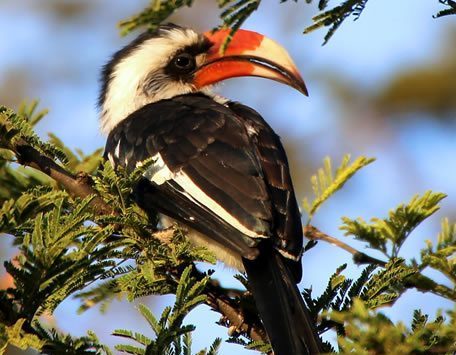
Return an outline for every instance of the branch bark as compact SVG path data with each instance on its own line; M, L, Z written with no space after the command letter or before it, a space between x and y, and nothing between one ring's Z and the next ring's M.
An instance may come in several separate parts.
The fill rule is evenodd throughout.
M92 186L92 181L89 175L83 172L74 175L59 165L53 160L42 154L23 140L20 139L13 145L9 148L15 153L20 164L34 168L43 172L53 179L58 183L73 197L85 198L92 195L95 196L91 203L91 207L100 214L114 214L114 210L105 202L100 198Z
M237 302L225 294L225 290L218 286L214 285L214 283L209 283L207 296L208 296L206 303L213 309L223 315L223 321L228 321L229 335L234 335L235 333L242 334L246 334L251 339L255 341L269 342L268 337L260 320L258 315L243 309Z
M364 264L373 264L378 265L384 267L386 264L386 262L370 256L362 252L361 252L345 243L336 238L330 236L322 232L315 227L311 225L306 225L303 229L304 234L308 239L316 241L321 240L331 244L340 248L352 254L354 263L359 265Z

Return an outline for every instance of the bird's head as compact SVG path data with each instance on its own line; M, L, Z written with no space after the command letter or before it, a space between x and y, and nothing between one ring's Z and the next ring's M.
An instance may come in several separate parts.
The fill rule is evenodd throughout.
M258 33L245 30L237 30L223 54L221 49L230 30L221 30L199 34L192 30L175 25L169 24L160 26L156 31L144 33L114 55L104 68L102 74L102 88L99 100L102 131L107 134L121 121L140 108L150 103L184 94L199 92L210 94L210 86L228 78L246 76L254 76L267 78L289 85L307 95L306 87L296 67L285 49L272 40Z

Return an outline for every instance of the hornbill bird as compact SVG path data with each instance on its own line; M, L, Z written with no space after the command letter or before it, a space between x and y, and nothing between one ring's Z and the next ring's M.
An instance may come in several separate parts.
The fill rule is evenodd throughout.
M141 35L114 55L102 70L102 86L99 102L101 113L101 130L108 135L105 156L116 167L121 166L130 172L147 160L150 164L135 188L135 200L146 212L158 211L164 228L176 222L188 231L188 236L193 243L206 246L222 262L246 273L256 305L276 355L315 354L321 352L321 343L296 285L300 280L302 272L301 260L303 237L300 215L290 175L286 154L278 136L262 117L253 109L214 94L210 86L225 79L243 76L254 76L268 78L288 85L307 95L307 90L301 77L286 50L267 37L252 31L239 30L235 33L225 51L221 49L230 31L225 29L199 34L190 29L168 23Z

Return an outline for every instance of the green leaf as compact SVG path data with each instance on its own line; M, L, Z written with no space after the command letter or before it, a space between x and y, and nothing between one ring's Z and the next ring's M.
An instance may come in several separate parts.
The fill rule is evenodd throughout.
M456 1L452 0L439 0L440 3L445 5L449 8L442 10L441 10L433 17L436 18L437 18L450 15L456 15Z
M122 35L124 36L141 27L145 27L149 30L153 30L161 23L170 17L174 12L183 7L189 7L193 4L193 0L176 0L172 1L162 0L151 0L146 8L138 14L135 15L126 20L124 20L119 23L119 27Z
M427 191L421 196L415 195L408 204L401 204L395 209L390 211L388 218L382 219L376 218L372 218L370 224L360 218L354 220L344 217L342 219L344 224L339 228L345 231L345 235L353 235L356 239L364 241L368 243L369 247L377 249L392 258L397 256L403 243L414 229L427 218L440 209L439 202L447 196L442 193L435 193L431 191ZM387 242L391 243L391 252L387 247Z
M435 353L444 354L452 354L456 349L456 320L454 311L448 312L449 321L445 323L439 314L433 322L427 322L428 317L420 312L415 311L411 330L401 322L394 324L391 320L381 313L370 311L366 305L359 299L355 299L351 308L343 312L334 311L329 313L329 318L334 321L345 325L346 333L338 338L340 354L431 354Z
M13 207L14 225L10 232L17 233L20 237L16 238L20 249L20 255L17 266L11 262L6 262L5 267L7 271L14 279L15 288L10 292L12 297L22 313L27 315L30 323L45 311L52 312L61 302L74 292L83 288L87 283L92 282L105 272L105 268L112 266L111 251L119 246L116 242L109 246L103 246L104 241L112 234L112 226L103 228L84 224L92 218L88 207L92 197L81 200L74 200L70 203L68 194L34 190L28 195L22 196L23 200L19 199ZM37 193L38 199L32 198Z
M67 158L63 151L50 143L43 142L34 131L32 123L29 117L14 112L4 106L0 106L0 148L11 149L16 144L22 140L40 152L49 157L61 161L64 165L67 161ZM37 120L36 116L31 118L32 119Z
M235 33L244 23L251 15L251 14L257 10L260 5L261 0L239 0L235 2L233 1L219 1L219 7L223 9L223 10L220 16L223 22L222 26L219 27L230 29L229 34L222 45L220 49L222 53L225 51Z
M263 341L252 341L245 346L246 349L255 350L256 350L262 353L268 354L272 352L272 349L271 344Z
M37 110L40 101L35 99L28 103L27 101L22 101L17 111L18 115L25 117L33 127L34 126L43 118L48 114L49 110L45 109L38 111Z
M419 310L415 310L413 314L413 321L412 319L411 329L414 331L421 329L425 326L428 320L428 315L423 314L421 310L417 309Z
M446 218L441 221L441 231L438 236L437 240L437 244L434 249L432 242L427 241L427 247L421 251L422 265L419 267L423 269L428 266L441 272L451 280L456 288L456 224L450 224L448 219Z
M366 285L366 291L362 298L365 301L368 308L373 309L394 303L405 289L404 285L407 278L417 273L417 270L406 265L403 259L397 258L389 261L386 266L377 273L372 276Z
M49 133L49 143L56 147L65 154L67 160L65 166L69 171L76 173L81 171L89 174L93 174L98 168L102 160L102 155L103 149L101 148L96 150L89 155L85 155L82 151L78 149L75 153L60 140L55 134Z
M151 0L148 6L141 12L119 23L121 35L126 35L139 28L144 28L151 31L157 28L160 24L165 22L168 18L178 10L185 7L192 7L194 0L177 0L173 1L161 0ZM225 50L235 32L243 25L246 20L253 12L257 10L262 0L217 0L218 5L222 10L220 16L222 23L221 27L230 29L229 35L222 46L221 51Z
M135 346L125 344L121 344L119 345L115 345L115 349L121 352L131 354L138 355L142 355L146 354L145 349L140 348ZM116 335L118 334L113 334Z
M72 337L69 335L65 335L60 333L54 329L44 329L39 322L34 322L34 329L41 339L45 339L46 343L42 351L47 354L66 354L83 355L100 354L112 355L112 353L108 347L100 343L98 338L92 331L88 331L86 336L78 337Z
M210 347L208 353L207 351L207 355L217 355L221 345L222 341L222 339L220 338L216 338Z
M336 31L349 16L353 16L355 21L359 18L366 6L368 0L345 0L339 5L329 10L323 12L313 17L312 19L314 23L306 28L303 32L306 34L323 27L330 27L330 28L325 36L323 45L326 44ZM319 8L321 10L326 9L328 1L320 1Z
M305 302L309 309L313 318L316 323L320 313L330 309L342 311L348 309L352 304L353 299L356 297L364 298L368 288L367 284L371 281L373 271L376 269L376 265L370 265L363 270L359 278L355 281L346 278L342 273L348 265L343 263L329 279L326 289L320 296L313 298L311 289L305 289L303 295ZM319 331L326 331L335 325L329 324L322 322L319 327ZM338 332L343 332L343 328L338 326Z
M3 334L0 337L0 353L2 353L6 348L8 344L10 344L23 350L30 348L40 351L46 342L34 334L30 334L23 331L23 326L26 320L27 319L22 318L17 320L15 324L11 326L4 326L0 323L0 334Z
M317 174L311 177L311 181L312 187L315 197L311 203L306 197L303 202L303 206L309 217L308 224L320 206L336 192L341 189L350 178L358 171L375 160L374 158L358 157L355 161L350 164L350 155L345 155L340 165L333 175L331 160L328 156L324 160L324 166L317 171Z
M190 353L191 341L189 333L196 328L192 325L183 325L184 319L190 311L200 304L204 302L206 297L202 293L208 280L208 276L198 281L191 276L192 267L188 266L182 273L176 291L176 299L173 307L166 307L158 320L148 308L142 304L138 307L141 314L147 321L155 336L154 340L144 335L126 330L116 330L113 334L117 336L125 337L138 343L145 348L128 345L117 345L116 349L120 351L135 354L181 354L182 350L186 354ZM215 354L219 342L215 341L211 354ZM184 346L180 345L184 342Z

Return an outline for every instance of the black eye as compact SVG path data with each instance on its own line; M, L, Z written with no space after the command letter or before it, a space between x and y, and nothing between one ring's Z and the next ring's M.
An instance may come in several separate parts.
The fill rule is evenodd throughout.
M191 55L187 53L183 53L178 55L173 59L173 63L175 67L175 68L181 71L190 71L194 69L196 64L195 62L195 58Z

